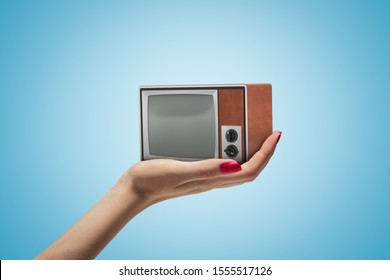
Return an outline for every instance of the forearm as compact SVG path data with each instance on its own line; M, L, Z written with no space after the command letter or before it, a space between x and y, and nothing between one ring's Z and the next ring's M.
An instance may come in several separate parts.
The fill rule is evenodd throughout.
M94 259L100 252L125 225L135 216L151 204L144 199L133 192L131 187L116 185L92 208L70 229L59 239L43 252L35 258L38 259Z

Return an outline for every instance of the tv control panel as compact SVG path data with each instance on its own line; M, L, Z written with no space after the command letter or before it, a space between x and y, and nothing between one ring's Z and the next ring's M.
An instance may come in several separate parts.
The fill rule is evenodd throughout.
M240 163L242 162L242 127L240 126L230 126L222 125L221 128L221 136L220 134L222 145L222 158L225 159L231 159L235 160Z

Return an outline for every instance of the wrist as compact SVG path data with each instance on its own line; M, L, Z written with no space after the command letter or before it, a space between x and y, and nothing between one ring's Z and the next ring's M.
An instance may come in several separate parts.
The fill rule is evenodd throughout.
M121 200L126 202L131 210L136 206L137 208L140 207L144 209L153 204L152 199L142 192L138 190L140 189L136 185L132 177L126 172L118 181L113 187L111 191L117 194L121 199Z

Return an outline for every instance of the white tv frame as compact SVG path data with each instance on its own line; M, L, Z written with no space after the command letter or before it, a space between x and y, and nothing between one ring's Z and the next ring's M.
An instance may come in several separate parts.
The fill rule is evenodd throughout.
M140 125L140 160L144 160L164 158L186 161L192 161L208 159L209 158L188 158L172 157L153 155L150 154L149 145L147 106L147 102L143 102L151 95L174 94L201 94L213 96L215 117L215 145L214 158L219 158L219 144L218 105L218 88L229 88L240 87L244 88L245 121L245 150L246 158L248 158L248 124L247 101L247 88L245 84L225 84L221 85L217 84L212 84L208 85L165 85L143 86L139 86L139 105Z

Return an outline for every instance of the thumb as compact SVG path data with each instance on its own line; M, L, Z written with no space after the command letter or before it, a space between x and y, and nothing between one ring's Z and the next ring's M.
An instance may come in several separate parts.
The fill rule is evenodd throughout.
M200 161L192 162L185 162L184 172L187 176L188 180L193 180L213 178L218 176L222 176L224 174L228 174L241 171L241 165L234 160L224 159L208 159Z

